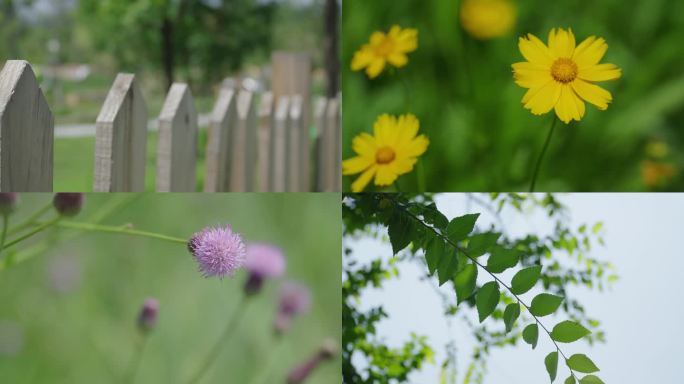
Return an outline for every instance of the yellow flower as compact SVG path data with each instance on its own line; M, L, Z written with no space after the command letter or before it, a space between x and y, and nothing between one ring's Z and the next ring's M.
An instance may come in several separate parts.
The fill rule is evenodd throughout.
M353 139L352 148L358 156L346 160L342 162L343 175L362 173L360 177L352 183L351 188L353 192L361 192L367 185L375 175L375 186L389 186L401 175L410 172L417 160L426 150L430 141L423 135L417 135L419 128L419 120L412 114L402 115L398 117L385 114L378 117L374 125L374 135L362 133Z
M352 60L351 67L353 71L358 71L365 68L366 73L370 79L378 77L388 63L398 68L405 66L408 62L408 58L406 54L417 49L417 30L409 28L404 29L394 24L386 35L384 32L376 31L371 35L369 43L362 46L355 54Z
M513 4L508 0L465 0L461 3L460 12L460 18L462 27L468 34L477 39L486 40L506 35L513 27L516 21L517 13Z
M606 110L612 99L610 92L592 83L617 79L621 77L621 71L615 64L598 64L604 55L608 47L604 39L591 36L576 46L573 33L560 28L549 31L548 46L532 34L519 38L519 49L527 61L513 64L514 79L519 86L529 89L522 99L524 107L536 115L544 114L554 108L559 119L567 124L572 120L579 120L585 115L585 106L583 100L593 104L601 110Z

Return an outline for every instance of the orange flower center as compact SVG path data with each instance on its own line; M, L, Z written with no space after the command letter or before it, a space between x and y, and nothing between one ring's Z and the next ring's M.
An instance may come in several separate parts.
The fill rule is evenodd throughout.
M576 64L573 60L566 58L559 58L552 64L551 69L551 74L553 78L557 81L565 84L571 82L576 79L578 73L578 69Z
M381 43L376 46L375 47L375 51L376 55L386 57L390 55L394 50L394 41L388 37L385 37Z
M386 146L379 148L376 152L376 163L381 164L387 164L391 162L396 158L395 153L393 149L387 146Z

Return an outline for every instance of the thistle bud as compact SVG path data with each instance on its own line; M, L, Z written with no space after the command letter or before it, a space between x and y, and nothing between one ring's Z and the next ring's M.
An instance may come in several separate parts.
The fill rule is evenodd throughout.
M85 198L84 193L55 193L53 200L53 204L56 210L59 214L63 216L70 217L77 215L81 210L83 206Z
M322 362L332 359L337 353L338 348L336 342L332 340L326 340L316 353L316 354L306 361L295 367L288 376L287 381L288 384L302 384Z
M138 317L138 327L144 332L148 332L152 330L155 326L157 321L159 306L158 301L154 298L147 298L145 301Z

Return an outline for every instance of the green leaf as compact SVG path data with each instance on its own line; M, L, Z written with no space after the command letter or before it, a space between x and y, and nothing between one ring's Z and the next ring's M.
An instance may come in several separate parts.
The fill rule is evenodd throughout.
M438 265L437 270L438 277L440 286L454 277L458 268L458 260L455 249L450 245L445 247L445 250Z
M469 214L455 218L447 225L447 232L448 238L454 242L459 242L465 239L472 231L479 214Z
M594 375L588 375L581 379L580 380L580 384L605 384L601 379Z
M542 293L533 298L530 309L530 312L537 317L541 317L549 315L556 311L562 302L563 298L552 294Z
M425 258L428 269L430 275L434 274L444 253L445 249L445 243L441 238L435 237L428 245L425 254Z
M443 229L446 228L449 222L447 218L437 209L435 204L431 202L425 209L423 213L424 218L427 223L432 224L437 228Z
M458 272L454 280L454 284L457 296L457 302L459 304L469 298L473 293L475 289L478 270L474 264L466 264L462 270Z
M468 241L467 254L472 257L478 257L484 254L489 251L489 249L495 245L502 233L490 232L481 233L470 236Z
M520 254L517 250L509 249L501 247L496 247L490 251L490 256L488 260L487 266L487 270L493 273L500 273L504 271L509 268L514 267L518 263Z
M480 288L476 296L476 304L479 316L480 323L484 321L495 309L500 299L500 294L499 287L497 282L492 281L485 284Z
M598 372L599 368L593 363L593 361L583 354L575 354L567 359L567 364L569 368L575 371L585 373L591 373Z
M557 351L548 354L545 359L545 365L550 377L551 382L552 384L555 379L557 374L558 360L558 353Z
M533 349L535 349L538 341L538 326L536 322L525 327L522 334L523 338L524 341L532 346Z
M511 284L511 292L518 295L523 294L530 290L537 282L541 274L542 266L535 266L523 269L517 272L512 279Z
M551 333L551 338L557 342L570 343L578 340L592 333L587 329L581 325L577 323L572 321L567 320L557 324L553 329Z
M520 314L520 305L517 303L512 303L507 306L504 312L504 319L506 330L506 332L510 332L515 322Z
M569 376L565 381L564 384L576 384L576 383L575 379L573 375Z
M400 214L394 214L388 225L388 235L393 249L393 253L396 254L403 249L408 246L411 241L410 235L411 229L411 220Z

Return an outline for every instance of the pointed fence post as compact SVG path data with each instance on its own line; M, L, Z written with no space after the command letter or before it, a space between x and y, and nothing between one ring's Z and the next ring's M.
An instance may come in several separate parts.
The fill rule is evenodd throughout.
M54 119L29 63L21 60L9 60L0 73L0 191L25 192L47 192L53 190L53 149Z
M298 95L294 95L290 99L289 121L288 134L288 191L293 192L301 191L302 185L303 174L302 159L303 157L302 152L306 151L302 146L302 132L304 128L302 118L302 97Z
M196 187L197 130L197 114L194 106L191 92L187 84L181 83L174 83L168 93L159 118L159 127L157 153L156 192L194 192Z
M235 90L227 88L221 88L210 118L207 147L206 152L206 163L204 183L204 192L224 192L229 190L230 174L230 130L236 119L236 111Z
M147 108L134 74L120 74L116 78L107 96L96 122L96 128L94 192L140 192L144 190L145 178L147 132Z
M326 183L326 191L341 191L341 155L341 125L340 96L337 97L329 100L327 107L327 113L326 134L328 135L326 139L327 147L326 151L328 158L327 162L330 166Z
M258 127L257 160L258 169L257 173L258 177L258 192L264 192L271 191L270 179L271 153L272 130L273 122L273 96L271 92L266 92L261 95L258 113Z
M241 192L249 192L254 191L254 178L256 158L256 118L254 96L252 92L242 90L237 94L237 120L232 133L232 154L230 191Z
M271 174L271 184L273 192L285 192L288 187L289 168L288 163L288 133L290 105L290 98L287 96L281 96L277 101L276 105L272 143Z

